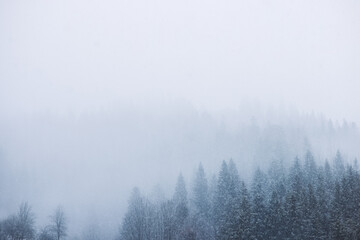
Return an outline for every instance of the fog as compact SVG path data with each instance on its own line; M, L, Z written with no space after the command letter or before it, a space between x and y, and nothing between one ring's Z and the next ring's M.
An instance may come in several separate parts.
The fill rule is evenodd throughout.
M258 165L265 170L274 158L283 159L286 166L297 156L302 157L310 148L319 162L332 159L339 149L348 162L360 157L360 136L357 126L360 122L359 104L360 100L360 3L356 1L232 1L203 0L170 2L163 0L141 1L69 1L0 1L0 170L0 217L4 218L15 211L21 202L27 201L33 206L38 226L44 225L57 205L63 205L69 220L69 239L80 237L87 227L97 225L112 238L116 235L127 205L131 190L135 186L140 186L149 197L160 187L166 196L172 195L177 176L181 171L187 179L191 179L200 161L211 175L217 173L222 160L232 159L238 164L240 176L248 180Z
M56 115L46 114L14 118L9 122L4 121L1 126L2 199L2 215L5 216L15 211L21 201L29 201L37 214L37 222L42 225L48 220L48 216L59 203L67 210L70 223L69 232L78 236L88 225L99 224L101 229L111 236L116 233L127 205L127 201L133 187L138 186L151 197L156 197L160 190L166 197L172 194L177 175L181 172L189 179L193 178L195 168L201 161L210 174L215 174L222 160L233 159L239 166L239 172L243 179L248 180L259 165L265 171L273 160L281 159L287 168L296 156L303 157L308 149L312 150L318 162L322 163L327 159L331 162L337 150L341 151L348 163L359 157L360 134L354 123L335 123L321 116L305 115L284 109L261 110L261 106L254 106L216 115L198 111L190 105L183 103L173 103L167 106L163 105L140 110L132 106L77 116L60 117Z
M197 106L211 109L236 108L241 99L259 100L266 102L295 104L306 111L326 112L328 116L341 120L345 118L359 121L360 117L356 110L359 99L359 63L360 50L357 44L360 38L359 21L359 3L355 1L270 1L227 1L223 3L216 1L192 1L170 2L161 0L151 1L93 1L1 1L0 11L1 49L0 66L1 86L1 108L11 112L28 112L48 110L58 112L78 111L102 108L119 101L144 102L149 98L161 101L168 98L184 98Z

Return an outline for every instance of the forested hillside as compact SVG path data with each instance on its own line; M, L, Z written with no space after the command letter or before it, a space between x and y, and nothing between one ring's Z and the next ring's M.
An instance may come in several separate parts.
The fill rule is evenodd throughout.
M89 232L104 239L112 239L116 237L119 226L127 210L127 202L135 185L141 189L142 196L147 196L149 205L166 203L165 199L170 197L176 184L176 176L181 172L189 194L187 210L191 216L194 208L191 202L193 191L192 175L197 164L201 161L206 171L210 195L215 193L216 180L212 176L218 172L221 161L232 158L241 180L251 196L252 182L257 167L266 173L266 203L270 203L273 182L281 182L289 190L288 180L295 156L299 156L302 167L307 150L310 150L316 166L323 166L327 158L333 169L333 160L338 148L346 170L348 162L354 166L352 161L360 156L360 133L355 123L344 121L340 123L318 115L297 113L296 111L268 110L252 107L247 111L243 108L233 112L211 113L198 111L190 106L179 105L145 111L134 108L120 109L116 111L99 114L84 114L77 117L48 115L9 119L0 119L0 220L5 220L11 215L17 212L22 202L28 202L34 212L37 230L47 225L49 220L48 216L58 204L62 205L71 224L68 225L68 239L89 239ZM165 208L171 209L174 203L168 202ZM305 182L302 188L307 190L308 186ZM323 171L317 167L317 172ZM337 179L340 185L342 179Z
M303 158L296 157L288 170L284 168L281 161L273 161L267 171L257 169L250 184L246 184L238 173L235 163L231 160L222 162L220 170L216 176L207 176L201 163L191 184L186 185L183 175L179 175L173 196L169 199L162 198L155 200L151 200L142 194L138 188L133 189L127 212L120 228L119 239L127 240L138 239L266 239L360 239L360 178L357 160L350 164L344 162L339 151L330 163L326 160L325 164L318 165L311 152L307 151Z
M273 1L261 0L36 0L0 0L0 240L294 240L343 240L360 240L360 172L356 159L360 159L360 0Z

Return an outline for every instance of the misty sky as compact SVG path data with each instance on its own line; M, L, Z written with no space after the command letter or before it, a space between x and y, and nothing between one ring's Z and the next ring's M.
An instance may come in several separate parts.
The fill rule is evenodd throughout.
M341 120L345 118L360 122L359 102L360 96L360 1L334 1L330 0L310 1L284 1L194 0L172 1L162 0L132 1L68 0L56 1L40 0L34 1L0 0L0 109L2 114L17 114L49 111L62 113L95 110L123 103L142 104L149 101L166 101L170 99L183 99L198 107L211 110L234 109L244 100L275 104L296 105L300 110L321 112L330 117Z

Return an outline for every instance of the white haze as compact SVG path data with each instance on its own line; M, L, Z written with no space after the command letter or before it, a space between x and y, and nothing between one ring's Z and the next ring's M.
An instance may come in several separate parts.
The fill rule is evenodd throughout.
M358 92L360 81L360 3L355 0L336 1L332 0L310 1L260 1L209 0L179 1L153 0L149 1L69 1L23 1L0 1L0 91L1 109L14 113L49 110L56 112L81 111L85 109L98 109L120 101L145 102L151 99L183 98L200 107L208 109L236 108L242 99L256 99L265 102L293 104L306 111L326 112L327 116L340 120L344 118L360 121L358 106L360 99Z
M37 215L38 224L45 224L48 216L57 204L62 204L69 215L71 233L79 235L87 225L100 224L103 230L115 234L121 220L131 188L136 185L150 194L157 182L169 195L180 170L190 179L200 160L209 173L216 172L222 160L232 158L238 163L242 177L249 177L253 168L260 164L266 167L267 156L279 142L287 147L283 157L292 159L310 146L319 160L330 159L338 148L343 151L349 161L359 156L359 134L352 122L360 124L360 2L325 0L313 1L217 0L171 1L161 0L139 1L102 1L90 0L34 1L0 0L0 171L1 175L0 218L14 212L21 201L30 201ZM267 144L258 150L260 140ZM332 127L340 130L332 136Z

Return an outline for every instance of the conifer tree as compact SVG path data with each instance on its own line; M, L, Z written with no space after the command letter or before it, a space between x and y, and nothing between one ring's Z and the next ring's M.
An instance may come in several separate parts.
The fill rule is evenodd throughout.
M280 198L278 192L274 190L272 193L269 205L267 220L269 229L268 230L268 239L274 239L274 240L278 239L282 239L284 236L283 228L283 224L285 224L284 219L284 213Z
M344 161L342 156L339 150L338 150L334 159L334 164L333 166L334 170L335 178L339 180L340 179L342 178L345 172L345 170Z
M240 181L239 176L236 165L235 164L231 159L228 164L230 180L228 188L228 194L229 200L228 202L229 206L227 207L228 211L227 218L228 225L229 239L240 239L241 237L241 204L240 185Z
M255 172L254 177L252 189L252 200L253 204L252 215L252 237L259 240L266 239L267 226L266 217L267 212L266 205L265 186L266 178L265 174L258 168Z
M228 239L230 238L228 230L228 208L230 199L229 195L229 191L230 181L231 181L227 163L223 161L220 172L219 173L217 186L214 205L215 230L216 239Z
M308 150L305 155L304 168L306 182L311 184L314 185L316 181L317 175L317 168L312 152L309 150Z
M192 221L195 227L196 235L196 239L202 240L202 239L206 240L207 239L213 239L214 235L210 220L210 205L209 196L208 185L204 170L202 164L200 163L195 179L193 189L193 195L192 199L193 213Z
M201 215L201 217L203 217L207 218L209 214L210 205L208 195L208 185L204 170L202 165L200 162L194 183L193 192L192 202L194 207L194 210L197 215Z
M174 216L174 220L176 231L177 238L178 238L184 233L186 221L188 217L189 213L188 205L187 192L185 182L183 177L181 173L178 178L173 197L174 206L175 210Z
M246 186L244 182L242 180L241 185L241 196L240 215L240 224L241 238L239 239L250 239L251 235L252 226L251 225L251 200Z

